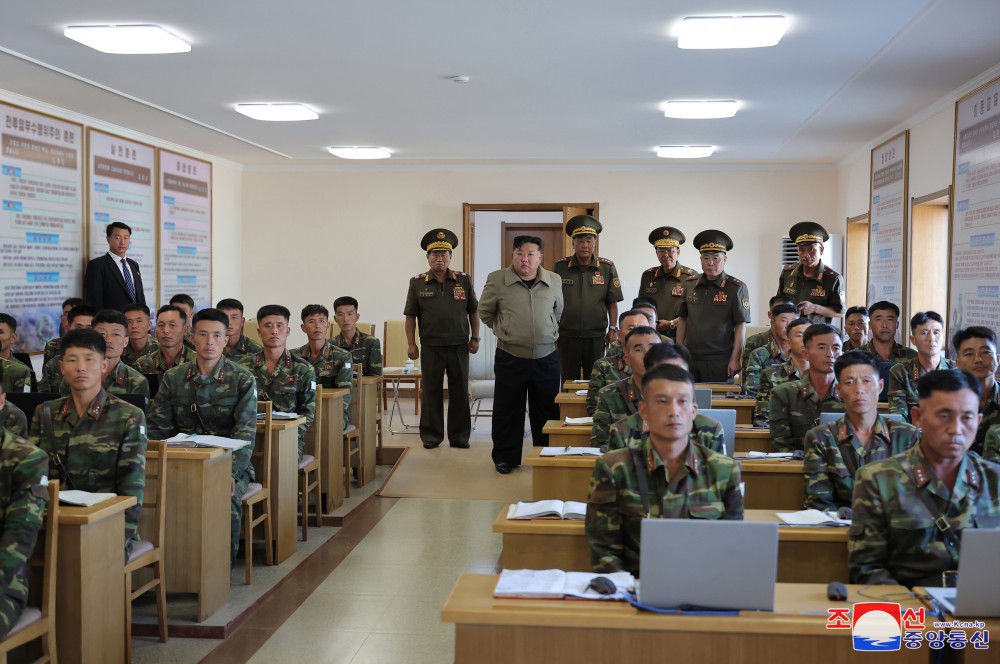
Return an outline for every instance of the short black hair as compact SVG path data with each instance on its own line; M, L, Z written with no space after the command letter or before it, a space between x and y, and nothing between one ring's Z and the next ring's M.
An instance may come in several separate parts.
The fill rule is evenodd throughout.
M662 343L652 346L646 353L643 360L643 364L647 372L650 368L671 360L679 359L683 361L688 368L690 366L691 356L689 351L682 345L667 343Z
M937 391L948 392L956 392L966 389L970 390L980 399L981 391L978 381L968 372L957 369L935 370L927 373L916 382L919 400L930 398L933 392Z
M157 311L157 317L167 312L175 312L179 314L182 321L186 323L187 321L187 316L186 312L182 309L172 304L168 304L160 307Z
M986 339L996 350L997 346L997 336L993 330L984 326L972 326L958 330L953 337L953 347L957 353L964 342L972 338Z
M640 310L634 309L629 309L620 314L619 313L618 322L621 323L626 317L633 316L641 316L646 320L646 314Z
M314 315L321 314L329 320L329 311L325 306L318 304L311 304L304 307L301 311L301 320L304 321L308 317Z
M225 298L218 302L215 308L219 310L239 310L242 315L244 312L244 305L239 300L232 298Z
M641 385L644 393L650 383L655 380L666 380L674 382L682 382L694 386L694 376L687 370L672 364L663 364L646 371L642 379Z
M96 309L88 304L81 304L73 307L67 314L67 321L71 324L77 317L86 316L94 317L97 313Z
M811 326L813 323L812 319L805 317L801 317L790 322L786 327L786 335L790 335L791 331L796 327L803 325Z
M844 315L845 320L850 316L858 314L862 315L867 318L870 318L870 316L868 308L864 306L850 306L846 311Z
M911 317L910 324L911 333L915 331L917 327L932 321L939 323L944 328L944 322L943 318L939 313L932 311L928 311L926 312L918 312Z
M530 243L537 244L540 253L543 249L543 242L540 237L529 235L519 235L514 237L513 244L513 249L516 250L520 248L523 244Z
M193 310L195 307L195 303L193 299L190 295L183 293L179 293L172 296L169 301L169 304L174 305L179 304L177 303L183 304L189 307Z
M196 312L192 318L192 330L202 321L218 322L228 329L229 321L228 317L220 308L206 308Z
M799 308L793 303L781 303L774 305L771 309L772 318L784 314L790 313L799 316L800 312Z
M840 340L840 333L838 329L827 323L814 323L806 330L803 336L803 343L808 344L814 337L823 335L832 334L836 336Z
M149 318L151 314L149 307L147 305L138 303L132 303L123 308L123 313L127 313L135 311L140 311L144 313Z
M658 308L656 304L653 300L649 298L640 297L634 299L632 303L632 309L643 308L650 308L657 312Z
M769 309L773 309L776 304L783 303L795 304L795 300L791 297L787 295L783 294L778 294L770 298L768 305Z
M629 331L625 338L623 345L627 347L630 340L633 336L640 336L651 335L656 336L659 340L659 334L654 327L643 325L645 326L638 326Z
M357 312L359 308L359 304L357 299L351 296L341 296L336 299L333 303L333 308L335 311L338 307L345 306L353 306Z
M256 316L258 323L264 318L268 316L278 316L283 317L286 321L290 320L290 312L285 306L274 304L262 306L258 311Z
M126 230L131 235L133 231L131 227L124 223L119 221L115 221L107 225L106 230L106 237L111 237L115 229L119 229Z
M61 308L65 310L67 306L71 308L82 305L87 304L86 300L82 298L78 297L70 297L63 301Z
M900 314L900 310L897 305L887 300L879 301L869 306L868 310L870 316L879 310L891 310L898 318Z
M128 330L128 323L123 313L114 309L102 309L95 314L92 321L92 327L101 324L113 324L120 325Z
M62 338L60 342L60 352L64 354L68 348L80 348L97 352L103 357L106 356L107 350L105 340L101 334L92 329L80 329L67 332Z
M5 324L10 327L12 332L16 332L17 326L17 322L15 318L9 314L5 313L0 313L0 324Z
M856 349L843 354L834 362L834 374L839 382L842 370L850 366L859 365L863 365L870 366L874 371L876 375L880 375L880 367L878 358L872 353L860 349Z

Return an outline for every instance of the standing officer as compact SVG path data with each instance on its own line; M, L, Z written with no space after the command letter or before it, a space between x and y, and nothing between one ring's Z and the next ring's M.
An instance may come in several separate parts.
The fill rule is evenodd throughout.
M698 382L723 382L740 371L745 339L746 325L750 323L750 301L747 287L743 282L725 273L727 252L733 248L733 243L729 236L719 230L706 230L695 236L694 243L701 255L703 274L688 277L685 282L685 301L681 304L677 321L677 344L686 344L692 356L691 372Z
M430 270L411 279L404 310L409 359L421 359L422 387L420 424L420 435L425 449L437 448L445 437L443 379L447 372L449 398L447 434L451 447L468 448L471 431L471 418L468 399L469 355L477 352L479 347L479 320L476 315L478 304L470 274L449 270L453 250L458 244L458 237L450 230L438 228L427 232L421 241ZM418 319L423 358L416 343L416 335Z
M799 262L784 266L779 277L778 295L784 294L794 298L803 315L816 322L830 323L832 318L841 316L843 311L844 293L844 281L841 275L822 263L824 244L829 238L828 232L819 224L809 221L803 221L792 226L789 231L789 236L797 246Z
M565 231L572 239L574 255L556 260L553 271L561 278L565 305L559 328L558 348L560 352L562 381L574 380L590 376L595 361L604 356L605 346L616 341L618 311L617 303L624 299L616 268L610 260L598 258L595 253L597 236L602 230L601 222L589 215L578 215L568 220Z
M651 232L647 240L653 245L660 265L646 270L641 277L639 296L651 299L657 304L658 320L655 325L658 331L672 338L676 338L676 326L680 307L685 297L684 281L689 277L697 276L697 272L678 263L680 247L686 241L685 237L678 229L662 225Z

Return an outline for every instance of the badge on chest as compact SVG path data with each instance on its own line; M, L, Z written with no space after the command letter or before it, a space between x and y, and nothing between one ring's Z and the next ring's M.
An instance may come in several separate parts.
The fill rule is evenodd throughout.
M604 277L600 271L596 271L592 277L592 285L604 285L605 281Z
M794 283L790 281L786 281L783 290L783 294L791 296L795 296L797 293Z
M725 291L720 291L713 296L713 302L718 303L726 303L728 300L728 295Z
M453 289L453 296L454 300L459 301L465 301L467 298L466 292L464 289L464 287L456 285Z
M685 290L682 284L677 284L672 288L671 293L672 296L683 297L685 296Z
M825 290L822 286L818 286L813 288L810 293L810 297L819 298L825 298L827 294Z

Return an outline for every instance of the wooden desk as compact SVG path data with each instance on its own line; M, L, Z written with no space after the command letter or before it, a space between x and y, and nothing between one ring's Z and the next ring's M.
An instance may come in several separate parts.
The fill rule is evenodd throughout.
M591 562L583 521L549 520L508 520L506 505L494 521L492 531L502 535L501 565L506 569L560 569L570 571L591 571ZM779 530L778 581L792 583L828 583L832 581L846 581L848 577L847 552L847 528L805 527L782 526ZM747 521L779 522L773 510L745 510L744 517Z
M549 446L555 447L576 446L590 446L592 426L588 425L563 425L562 420L548 420L543 427L543 433L548 435L549 442Z
M753 411L756 403L754 399L744 399L728 397L713 396L712 403L713 409L732 409L736 410L736 421L737 425L744 424L748 425L752 424L753 418Z
M186 448L170 447L168 453L164 553L166 588L168 592L194 593L198 595L198 622L202 622L227 603L230 597L229 571L231 510L230 489L232 470L232 454L227 450L216 448ZM145 519L139 524L143 539L152 540L153 519ZM150 450L147 460L156 460L158 455ZM147 484L147 497L156 496Z
M559 405L560 411L560 420L563 421L568 417L573 418L589 416L586 409L586 396L577 394L570 392L561 392L555 396L555 403Z
M272 420L272 433L270 490L271 528L275 554L274 563L279 564L293 554L297 549L298 457L298 426L306 421L301 417L294 420ZM259 420L257 426L257 444L262 444L261 438L264 426ZM262 477L260 470L255 468L258 478Z
M580 382L571 381L565 381L562 386L562 391L571 393L575 393L577 390L584 389L588 389L589 383L588 381Z
M125 644L124 511L137 503L133 496L119 496L90 507L61 506L59 518L56 621L58 660L64 664L120 664L125 662Z
M322 398L316 405L317 410L322 410L321 431L314 426L308 431L306 437L306 454L313 454L317 440L321 448L321 480L324 491L323 496L323 512L330 512L342 505L344 498L343 475L343 399L351 392L347 388L323 389Z
M745 454L751 451L770 452L775 451L770 431L768 428L746 428L738 425L735 434L735 450L737 454Z
M551 457L540 457L541 448L531 448L524 462L526 466L532 466L532 501L547 499L569 500L586 502L589 491L589 485L595 462L595 457L577 456Z
M695 388L706 389L711 389L713 394L719 396L724 396L729 393L739 393L741 389L741 385L739 382L731 383L721 383L715 382L713 383L695 383Z
M776 584L775 612L743 612L737 616L661 615L637 611L625 602L495 599L491 596L498 576L461 574L441 612L442 621L455 623L455 664L579 664L676 662L770 664L777 662L808 662L812 664L845 664L862 659L855 654L849 630L826 630L827 609L831 606L824 584ZM898 652L881 653L872 660L926 664L928 657L926 647L914 650L904 648ZM857 593L861 586L848 586L848 602L866 601ZM900 600L903 609L920 607L915 598ZM882 592L905 593L904 587L884 587Z
M377 460L377 439L376 422L381 416L381 410L379 406L379 395L383 378L379 376L363 376L361 380L361 391L363 392L364 412L360 415L361 445L364 462L364 474L358 479L359 487L375 479Z

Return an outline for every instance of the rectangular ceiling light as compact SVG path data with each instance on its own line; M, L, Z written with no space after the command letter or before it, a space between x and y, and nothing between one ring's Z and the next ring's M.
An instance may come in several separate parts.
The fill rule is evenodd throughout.
M786 17L778 15L760 16L692 17L686 18L681 22L677 47L685 49L724 49L769 47L778 44L788 26Z
M158 25L148 24L137 24L135 25L108 25L70 26L64 30L64 36L101 52L113 54L160 54L190 52L191 45Z
M360 159L365 160L390 158L391 154L387 149L380 147L350 147L344 146L342 147L331 147L328 149L330 153L338 157L346 159Z
M317 113L305 105L298 103L241 103L235 105L235 110L240 113L255 120L268 121L297 121L314 120L320 117Z
M661 146L657 147L656 152L657 157L666 158L675 158L679 159L686 158L703 158L711 156L714 151L714 146L696 145L686 145L684 146L677 145L673 146Z
M681 119L712 119L733 117L738 109L738 103L734 100L720 100L716 101L702 100L692 100L688 101L680 100L666 101L663 107L665 117Z

